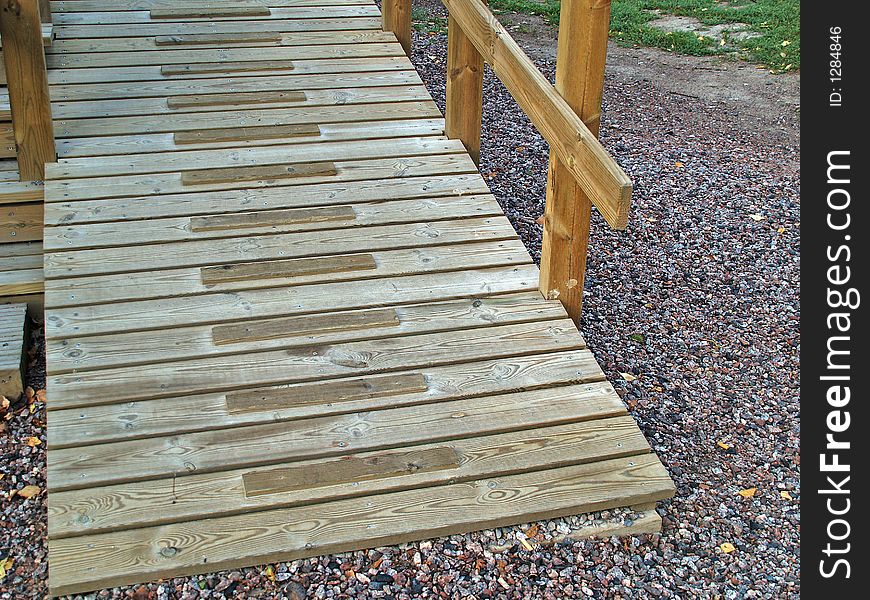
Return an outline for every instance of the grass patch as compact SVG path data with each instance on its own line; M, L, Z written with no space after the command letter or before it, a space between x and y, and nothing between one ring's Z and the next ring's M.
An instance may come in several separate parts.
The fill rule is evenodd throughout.
M798 0L612 0L611 37L619 43L656 47L683 54L694 55L712 55L735 54L766 66L777 73L800 68L800 9ZM691 17L706 26L745 24L742 28L758 36L747 39L737 39L726 31L718 37L687 31L667 32L649 25L650 22L667 15ZM542 16L551 23L558 24L560 4L559 0L490 0L489 4L493 9Z

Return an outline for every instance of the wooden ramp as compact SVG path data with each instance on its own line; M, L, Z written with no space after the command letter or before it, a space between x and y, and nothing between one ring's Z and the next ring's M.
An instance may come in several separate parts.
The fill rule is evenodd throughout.
M115 585L375 546L607 508L645 504L672 496L673 484L561 306L537 292L538 272L460 142L444 137L444 121L395 37L381 30L378 8L368 0L282 0L197 3L196 9L164 0L64 0L54 3L54 41L46 50L59 161L47 166L45 189L45 297L49 382L48 451L50 587L55 596Z

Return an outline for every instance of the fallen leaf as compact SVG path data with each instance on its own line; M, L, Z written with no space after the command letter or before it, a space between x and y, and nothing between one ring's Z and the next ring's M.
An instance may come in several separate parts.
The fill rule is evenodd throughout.
M675 161L675 166L678 168L682 168L684 167L684 163L677 161L676 163Z
M25 396L28 402L33 402L33 401L35 397L35 392L32 387L29 386L25 388Z
M784 490L780 492L781 499L782 498L790 501L794 499L793 498L789 493L789 492Z
M741 496L745 498L749 498L754 497L757 491L757 488L753 487L751 488L743 489L738 492Z
M27 499L37 495L41 492L41 487L33 485L28 485L21 489L16 491L17 495Z
M735 546L728 542L724 543L720 545L720 550L725 553L729 554L735 551Z
M717 441L717 446L724 450L728 450L732 447L730 445L722 441Z
M545 223L545 217L543 214L536 219L536 223L543 226Z
M785 228L781 226L777 229L777 232L781 234L785 232Z
M40 445L41 441L38 437L32 436L26 440L26 444L30 447L34 447Z
M274 571L274 570L271 565L266 567L265 572L266 577L272 582L276 582L276 577Z
M36 397L37 401L45 403L46 401L46 391L45 389L41 389L36 392Z
M0 561L0 582L5 578L7 574L12 568L14 561L12 558L7 558L6 560Z
M763 215L759 214L751 214L750 217L753 220L757 222L763 220L765 217Z
M633 375L629 373L625 372L620 373L620 374L625 381L630 382L635 381L637 378Z
M539 529L537 524L534 524L525 531L525 534L527 538L532 538L536 536L538 532Z

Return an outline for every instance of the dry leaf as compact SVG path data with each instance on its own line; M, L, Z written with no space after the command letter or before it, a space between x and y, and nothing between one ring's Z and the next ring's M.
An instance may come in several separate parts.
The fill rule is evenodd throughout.
M25 388L25 396L28 402L33 402L33 401L35 397L35 392L32 387L29 386Z
M732 447L730 445L722 441L717 441L717 446L724 450L728 450Z
M46 401L46 391L45 389L41 389L36 392L36 397L37 401L45 403Z
M630 382L634 381L637 379L633 374L625 372L620 373L620 374L625 381Z
M40 445L41 441L38 437L32 436L26 440L26 444L30 447L34 447Z
M754 497L757 491L757 487L753 487L751 488L743 489L738 492L741 496L745 498L749 498Z
M678 168L682 168L684 167L684 163L677 161L676 163L675 161L675 166Z
M728 542L724 543L720 545L720 550L725 553L729 554L735 551L735 546Z
M785 228L781 226L777 229L777 232L781 234L785 232Z
M789 492L784 490L780 492L781 499L782 498L786 500L793 500L793 498L789 493Z
M536 536L538 532L539 529L537 524L534 524L525 531L525 534L527 538L532 538Z
M0 561L0 582L5 578L7 574L12 568L14 563L14 559L10 558L5 559L7 560Z
M539 216L536 220L536 223L543 226L545 224L546 218L545 220L545 215L541 214L543 215Z
M41 492L41 487L33 485L28 485L21 489L16 491L17 495L27 499L37 495Z
M271 565L266 567L265 572L266 577L272 582L276 582L276 577L274 571L274 570Z

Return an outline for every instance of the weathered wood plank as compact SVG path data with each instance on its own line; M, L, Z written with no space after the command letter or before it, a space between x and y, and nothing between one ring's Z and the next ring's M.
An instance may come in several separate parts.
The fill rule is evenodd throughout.
M374 386L371 380L382 377L403 377L422 374L428 389L399 395L343 400L339 394L317 405L296 404L261 412L230 412L226 393L203 394L56 410L48 414L48 435L52 449L201 431L389 408L441 402L484 395L493 395L547 387L604 381L605 377L589 350L575 350L436 366L428 365L419 369L382 375L369 375L349 380L362 379ZM256 389L263 396L281 398L312 393L310 382ZM349 379L337 379L328 383L338 384Z
M52 594L60 594L156 578L207 572L242 564L259 564L458 533L621 506L627 503L659 500L673 495L673 485L661 464L652 454L499 478L381 495L373 507L369 499L348 499L323 504L315 514L310 507L291 508L153 528L49 541L49 552L62 567L53 572ZM288 523L297 524L288 530Z
M252 5L232 6L213 4L209 6L197 7L163 8L154 8L149 11L150 19L169 19L176 20L199 19L212 19L222 17L256 17L269 16L271 12L268 6L260 5Z
M176 35L155 36L153 45L160 46L216 45L234 44L248 44L254 42L280 42L282 38L280 32L249 32L245 33L211 34Z
M256 104L302 102L307 99L306 93L301 91L274 92L232 93L212 94L172 97L166 101L170 109L188 109L193 107Z
M528 391L512 394L292 421L177 435L173 436L49 450L48 476L54 490L61 491L186 475L193 472L201 473L342 455L350 453L491 434L595 419L624 414L625 408L612 387L605 382Z
M0 395L12 401L16 400L24 390L23 383L23 370L27 329L27 304L5 304L0 306Z
M206 185L252 181L266 181L289 178L300 178L316 176L332 176L337 174L336 166L333 162L322 161L320 162L287 164L283 165L251 166L199 170L183 172L181 178L182 186L195 185Z
M179 16L159 20L174 25L171 21L194 22L198 20L208 23L219 21L245 22L258 23L260 28L267 27L271 21L290 19L306 21L327 18L377 17L379 12L374 3L367 5L280 7L271 9L268 15L263 14L186 17ZM149 11L116 10L118 11L84 12L61 12L54 16L55 26L98 25L105 29L110 29L105 25L133 25L130 30L146 29L153 22Z
M322 500L353 497L467 481L482 477L496 477L649 453L649 448L630 416L616 416L585 422L454 440L448 442L415 446L411 452L427 452L449 448L458 456L458 465L449 472L416 471L387 478L383 477L282 490L280 495L244 494L243 478L253 479L298 469L319 468L346 460L352 464L392 457L407 450L358 453L335 460L304 461L254 470L243 470L186 476L172 480L162 480L105 487L82 491L56 492L49 500L49 515L54 539L214 516L224 516L244 512L310 504ZM275 489L275 482L265 480L258 490Z
M259 126L251 127L240 127L177 132L173 135L176 144L191 144L230 141L267 139L274 139L283 140L287 138L320 136L320 128L313 124L304 124L300 125Z
M5 204L0 207L0 243L20 242L41 240L43 236L43 204L38 203L14 204Z
M275 261L266 261L230 264L218 266L202 267L200 271L202 280L205 285L213 285L228 282L280 278L293 278L314 275L321 275L364 270L373 270L378 267L373 254L352 254L346 255L304 258Z
M233 229L234 230L255 227L273 227L278 225L305 224L340 221L344 222L355 221L357 214L354 207L346 205L305 209L294 209L279 211L267 211L198 217L191 218L189 222L191 232Z
M201 63L177 65L165 65L160 67L161 75L174 76L197 74L232 73L247 71L264 71L293 70L295 66L293 61L285 60L276 60L272 61L248 61Z

